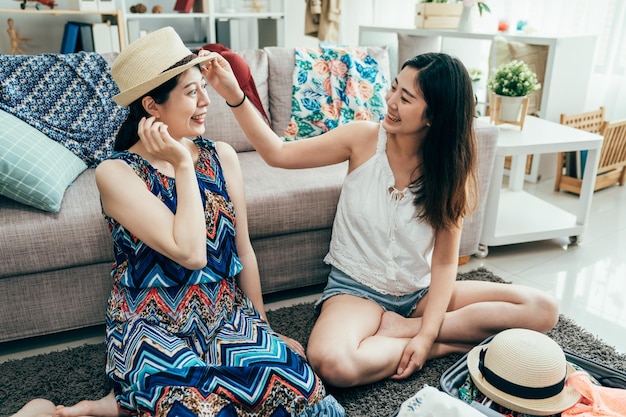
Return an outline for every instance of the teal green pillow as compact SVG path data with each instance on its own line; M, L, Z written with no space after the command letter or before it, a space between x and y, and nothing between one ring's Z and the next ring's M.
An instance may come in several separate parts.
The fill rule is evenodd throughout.
M19 202L43 210L53 212L59 212L64 194L67 188L87 166L82 160L60 144L11 114L0 110L0 124L2 128L0 132L0 194Z

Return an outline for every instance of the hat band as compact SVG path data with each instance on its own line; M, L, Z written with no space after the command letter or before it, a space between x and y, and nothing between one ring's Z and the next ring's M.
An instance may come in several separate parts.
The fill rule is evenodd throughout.
M563 390L565 383L565 377L560 381L554 385L543 387L530 387L519 385L502 378L485 366L484 359L488 348L485 348L480 351L478 368L487 382L501 391L519 398L530 399L544 399L552 397L558 394Z
M191 53L180 60L168 68L162 71L162 73L163 73L181 66L186 64L194 59L198 57L198 55Z

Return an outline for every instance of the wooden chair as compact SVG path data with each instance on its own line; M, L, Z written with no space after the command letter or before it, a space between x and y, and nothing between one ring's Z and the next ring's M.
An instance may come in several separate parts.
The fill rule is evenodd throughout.
M601 106L598 110L577 114L568 115L562 114L560 120L562 124L594 133L598 133L604 137L600 158L597 177L594 186L594 191L606 188L615 184L624 185L626 173L626 120L615 122L605 121L605 108ZM554 189L556 191L565 190L579 195L583 179L568 174L565 170L568 153L561 152L558 157L557 172Z
M605 122L600 129L600 134L604 137L599 165L598 174L594 190L602 189L617 184L623 187L626 177L626 119L621 121L611 122Z
M601 127L605 120L605 108L601 107L597 110L569 115L565 114L561 114L560 119L561 124L594 133L599 133ZM557 162L557 173L554 187L554 191L564 190L576 193L577 188L580 193L580 185L573 184L570 180L574 180L578 178L563 175L566 168L568 153L564 152L559 152Z

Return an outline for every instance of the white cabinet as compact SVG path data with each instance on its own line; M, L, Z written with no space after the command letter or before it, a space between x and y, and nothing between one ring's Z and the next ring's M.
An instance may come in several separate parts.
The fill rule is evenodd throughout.
M250 0L224 0L220 1L208 0L196 0L192 12L188 13L179 12L163 9L162 13L152 13L152 7L163 3L159 0L142 0L147 9L145 13L131 13L130 8L135 4L135 0L119 0L124 11L128 37L126 42L131 42L144 31L151 31L166 26L172 26L179 34L191 50L208 43L222 43L234 50L252 49L267 46L282 46L284 42L285 0L266 0L262 1Z

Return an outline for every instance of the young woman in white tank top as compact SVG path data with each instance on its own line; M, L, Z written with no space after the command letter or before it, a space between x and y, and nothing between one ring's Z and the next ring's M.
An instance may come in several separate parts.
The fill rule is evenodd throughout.
M232 111L250 141L269 165L285 168L302 168L322 166L348 161L349 166L337 211L329 253L325 259L332 267L329 284L320 303L320 313L308 342L307 356L312 366L328 384L343 387L365 384L386 378L403 379L422 368L426 360L455 352L465 352L487 337L507 328L526 328L546 333L557 323L558 311L555 301L545 293L528 287L475 281L456 281L462 219L472 212L476 198L475 176L477 148L473 131L474 99L470 78L463 64L457 59L442 53L427 53L406 61L386 96L388 113L382 122L357 121L348 123L314 138L284 143L263 121L238 86L226 62L214 60L210 65L208 80L228 103L243 103Z

